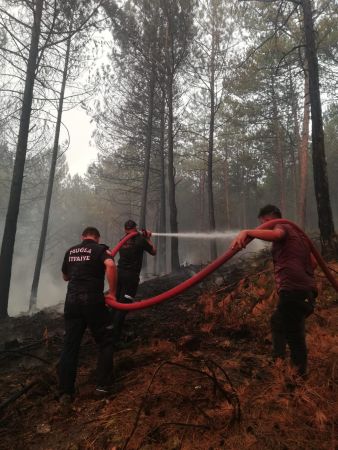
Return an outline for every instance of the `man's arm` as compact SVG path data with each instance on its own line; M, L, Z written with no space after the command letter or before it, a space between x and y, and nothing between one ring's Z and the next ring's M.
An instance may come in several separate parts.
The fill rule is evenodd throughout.
M231 244L231 248L236 249L236 248L241 249L245 248L247 244L247 238L255 238L270 242L278 241L284 238L286 233L284 229L275 227L273 230L266 230L254 229L242 230L237 236Z
M106 269L106 277L108 282L109 288L109 295L115 298L116 297L117 277L117 273L116 266L113 260L109 258L106 258L104 262Z
M312 253L310 254L311 264L311 265L313 269L317 269L316 268L318 264L316 259Z
M66 273L62 272L62 274L64 281L69 281L70 279L68 275Z
M145 243L144 250L148 253L154 256L156 255L157 251L156 247L155 246L151 241L150 238L152 233L151 232L151 231L145 229L143 230L142 230L141 234L144 238L145 239Z
M157 251L156 247L154 245L151 241L150 239L146 239L148 244L149 244L150 247L146 250L148 253L154 256L156 255Z

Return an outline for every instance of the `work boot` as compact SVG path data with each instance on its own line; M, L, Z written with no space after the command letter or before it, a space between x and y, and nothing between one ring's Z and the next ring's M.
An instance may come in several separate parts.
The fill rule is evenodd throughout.
M96 386L95 393L98 397L107 397L111 396L115 394L121 389L122 385L122 383L113 383L115 384L107 385L100 385Z

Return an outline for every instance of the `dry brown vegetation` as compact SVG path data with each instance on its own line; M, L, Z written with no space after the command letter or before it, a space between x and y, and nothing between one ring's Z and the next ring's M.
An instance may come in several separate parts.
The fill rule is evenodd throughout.
M12 342L12 349L1 353L0 392L2 402L31 381L38 381L30 390L1 411L0 449L130 449L191 449L316 450L333 450L337 449L338 411L337 401L338 393L338 312L337 295L318 273L319 302L316 314L308 319L309 374L307 382L299 382L287 364L270 364L271 344L269 330L269 318L275 301L270 262L262 257L241 263L223 270L223 284L216 286L212 281L156 308L132 314L127 319L126 334L127 348L116 353L116 377L119 381L117 392L109 398L95 398L92 368L95 364L95 347L89 335L84 340L78 379L78 396L66 415L54 397L56 385L54 370L62 340L62 320L60 316L42 312L33 318L19 318L4 322L1 334L11 330L12 338L19 337L21 354L17 353L18 342ZM143 284L143 295L155 293L171 286L181 280L179 276L162 278ZM51 363L41 362L36 356ZM331 263L336 271L338 264Z

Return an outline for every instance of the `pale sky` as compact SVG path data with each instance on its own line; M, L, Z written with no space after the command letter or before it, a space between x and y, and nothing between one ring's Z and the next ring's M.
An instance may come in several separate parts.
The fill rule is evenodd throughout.
M85 173L89 164L95 160L98 152L95 146L95 142L92 138L92 134L95 129L95 125L90 123L90 118L84 109L79 106L71 110L63 112L62 120L68 129L70 137L70 144L68 149L65 153L71 176L77 173L81 175ZM63 128L61 133L60 142L64 142L69 137Z

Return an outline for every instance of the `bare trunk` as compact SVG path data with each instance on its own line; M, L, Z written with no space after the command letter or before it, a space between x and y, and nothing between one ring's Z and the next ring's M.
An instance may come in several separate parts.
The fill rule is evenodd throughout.
M50 209L51 202L58 154L60 130L63 108L64 97L68 72L71 39L71 35L68 39L67 44L65 59L62 82L59 101L56 125L53 148L50 171L45 205L41 232L35 267L31 291L29 306L29 310L32 311L36 308L37 299L37 295L43 258L47 234Z
M281 135L281 131L279 121L277 103L276 95L275 90L273 85L272 91L273 111L273 115L275 138L276 147L277 165L277 172L279 184L279 189L280 209L284 212L286 208L285 191L285 179L284 166L283 149Z
M14 249L17 225L23 181L23 176L26 157L29 129L33 96L33 92L37 66L38 54L38 49L40 34L40 29L44 0L36 0L36 5L34 13L34 22L32 28L32 32L26 75L19 129L17 146L8 207L5 224L0 257L0 318L7 317L8 302Z
M169 199L170 225L170 229L171 233L178 233L177 213L176 198L175 173L174 162L174 148L173 125L173 88L172 79L169 75L168 86L168 93L167 97L168 105L168 177ZM174 271L180 269L178 246L178 238L174 237L171 237L171 269Z
M213 189L213 162L214 140L215 109L215 39L215 30L213 25L212 27L212 40L210 68L210 85L209 89L210 95L210 107L209 130L208 153L207 173L208 175L207 179L208 205L209 229L210 232L214 232L216 227L215 222L214 200ZM212 260L216 259L217 255L216 240L210 240L210 256Z
M149 94L148 103L147 131L145 152L143 180L141 203L140 218L139 222L140 228L146 228L146 219L147 201L149 180L150 168L150 162L152 141L153 119L154 100L155 78L155 65L153 61L152 68L148 85Z
M205 207L205 171L203 168L200 172L199 193L199 215L200 219L199 228L200 231L204 231L204 227Z
M323 128L322 112L320 95L319 74L317 52L312 8L310 0L301 0L303 10L306 47L306 54L309 72L309 91L311 106L312 138L312 155L314 179L314 184L317 206L320 233L323 253L327 255L336 254L337 250L337 241L335 233L329 192L327 168L325 153L324 133Z
M226 154L226 158L224 166L224 184L225 204L225 217L226 227L229 231L231 229L230 218L230 212L229 191L229 175L228 158L227 151Z
M309 92L309 81L307 67L306 67L304 72L305 76L304 83L304 106L303 121L302 134L299 146L299 179L300 177L299 194L298 210L299 214L299 223L302 228L305 228L306 218L306 197L307 191L308 169L308 154L309 132L310 105Z
M163 92L162 97L161 109L160 136L160 201L159 224L159 233L166 233L166 187L165 182L166 178L165 173L165 95ZM166 273L166 246L167 240L165 236L160 236L159 239L159 273Z
M295 90L291 70L289 75L290 79L290 88L292 111L292 116L294 127L293 131L294 137L294 145L291 146L291 155L292 163L291 167L292 187L292 193L294 197L292 202L293 206L293 218L295 219L298 215L298 211L299 197L298 193L299 183L299 178L298 173L299 169L298 165L299 159L298 155L300 143L300 135L299 126L298 109L297 94Z

